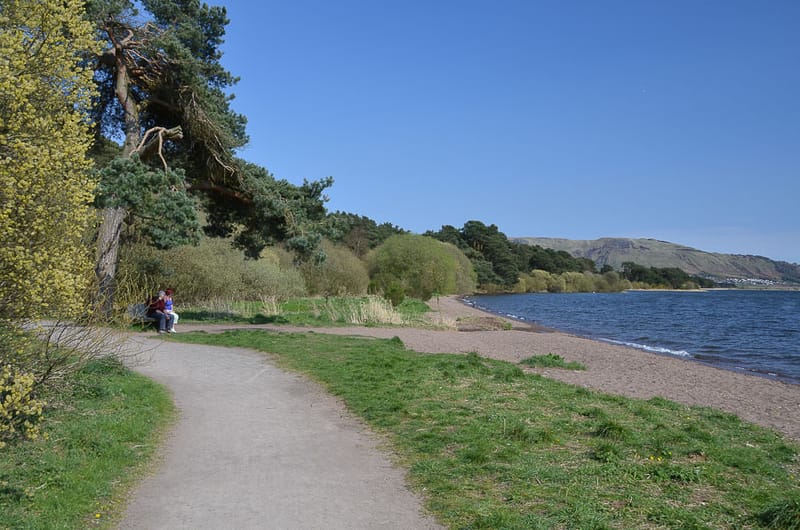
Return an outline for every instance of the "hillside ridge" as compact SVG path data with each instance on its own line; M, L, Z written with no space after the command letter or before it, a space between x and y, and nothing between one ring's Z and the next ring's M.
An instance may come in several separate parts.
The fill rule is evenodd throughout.
M634 262L643 266L663 268L668 267L677 267L690 274L704 276L720 281L746 282L751 281L764 281L780 283L800 283L800 265L771 259L764 256L707 252L681 244L647 238L623 238L605 237L593 240L574 240L562 238L528 237L514 237L511 241L565 251L576 257L592 259L599 268L607 264L618 271L624 262Z

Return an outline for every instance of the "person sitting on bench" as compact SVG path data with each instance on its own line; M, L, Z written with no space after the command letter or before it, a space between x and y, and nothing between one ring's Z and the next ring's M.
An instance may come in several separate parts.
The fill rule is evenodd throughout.
M174 333L176 332L175 327L177 324L180 316L174 310L172 297L174 290L168 287L165 291L165 296L164 300L165 306L164 312L168 315L171 315L173 318L173 323L171 328L167 328L169 332Z
M174 324L174 316L165 312L165 299L166 295L164 291L159 291L157 296L152 297L148 305L147 316L156 319L158 323L158 333L165 333L169 330L173 330Z

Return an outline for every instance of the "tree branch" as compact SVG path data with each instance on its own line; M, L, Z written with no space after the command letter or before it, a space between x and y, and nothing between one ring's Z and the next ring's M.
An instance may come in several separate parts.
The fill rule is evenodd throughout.
M198 191L218 193L219 194L233 199L247 206L253 206L254 204L253 200L242 192L207 181L192 183L187 187L187 191Z
M168 165L162 153L164 140L179 140L183 138L182 128L179 125L170 129L162 127L154 127L147 130L138 146L133 150L131 154L136 153L143 159L148 159L155 151L163 163L165 173L168 169Z

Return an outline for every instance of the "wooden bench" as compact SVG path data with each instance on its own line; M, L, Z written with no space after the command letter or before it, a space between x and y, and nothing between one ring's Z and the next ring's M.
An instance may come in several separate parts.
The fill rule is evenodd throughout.
M130 304L127 309L128 315L134 322L144 325L154 324L158 324L158 319L147 315L147 304Z

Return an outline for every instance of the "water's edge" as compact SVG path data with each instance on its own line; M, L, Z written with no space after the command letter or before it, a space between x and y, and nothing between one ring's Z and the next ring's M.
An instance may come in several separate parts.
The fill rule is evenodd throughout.
M487 296L466 296L458 299L464 304L484 312L514 321L595 341L608 343L639 350L658 355L680 359L734 372L745 375L764 378L794 385L800 386L800 374L790 373L783 373L779 370L773 370L766 366L761 366L754 364L747 366L735 359L691 353L683 348L672 348L664 346L643 344L633 340L626 340L611 336L607 333L592 331L583 331L553 324L528 317L517 312L502 311L480 302L480 298ZM493 297L513 297L519 295L509 294L507 295L493 295Z

